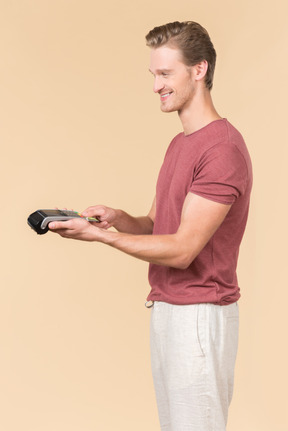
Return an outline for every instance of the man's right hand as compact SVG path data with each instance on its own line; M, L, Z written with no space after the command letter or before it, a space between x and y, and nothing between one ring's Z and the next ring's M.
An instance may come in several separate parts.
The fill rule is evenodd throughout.
M117 217L117 210L101 205L97 205L95 206L91 206L84 210L81 214L82 215L86 217L93 217L98 219L100 221L97 224L98 227L104 229L108 229L113 226L115 226L115 224Z
M99 219L100 223L97 223L98 228L107 229L113 227L120 232L124 233L137 234L152 234L154 221L156 210L156 199L154 199L151 209L147 216L139 217L134 217L130 215L124 211L119 209L114 209L103 205L99 205L91 206L82 212L82 215L86 217L94 217Z

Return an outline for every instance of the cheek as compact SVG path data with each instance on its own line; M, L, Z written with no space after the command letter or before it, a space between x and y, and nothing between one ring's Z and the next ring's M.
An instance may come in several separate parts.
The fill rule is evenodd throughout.
M164 83L165 88L169 89L173 89L174 88L173 81L173 80L168 78L168 79L163 80L163 85Z
M191 96L193 94L194 90L193 84L189 81L190 82L183 83L183 94L185 94L187 96Z

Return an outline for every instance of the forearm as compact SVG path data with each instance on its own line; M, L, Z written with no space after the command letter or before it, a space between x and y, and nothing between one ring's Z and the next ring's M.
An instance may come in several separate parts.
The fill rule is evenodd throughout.
M115 229L119 232L137 235L141 235L152 234L153 228L153 223L152 219L148 216L138 217L134 217L122 210L115 210L116 214L116 220L114 224Z
M99 241L139 259L155 264L183 269L187 267L196 256L196 246L195 249L195 256L191 252L191 247L188 248L185 241L176 234L166 235L133 235L124 233L107 231L102 231L100 235L98 233L96 241Z

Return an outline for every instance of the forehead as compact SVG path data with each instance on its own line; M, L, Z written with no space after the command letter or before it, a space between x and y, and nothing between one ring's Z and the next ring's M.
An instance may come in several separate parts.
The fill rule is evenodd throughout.
M181 53L179 49L170 47L166 45L160 47L151 49L150 58L150 72L154 73L160 70L174 69L184 65Z

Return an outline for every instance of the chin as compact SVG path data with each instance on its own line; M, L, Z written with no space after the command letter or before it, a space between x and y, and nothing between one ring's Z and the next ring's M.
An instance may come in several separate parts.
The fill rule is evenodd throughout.
M174 109L176 108L170 106L169 108L169 106L165 106L161 105L160 108L162 112L167 112L165 113L174 112L178 109Z

